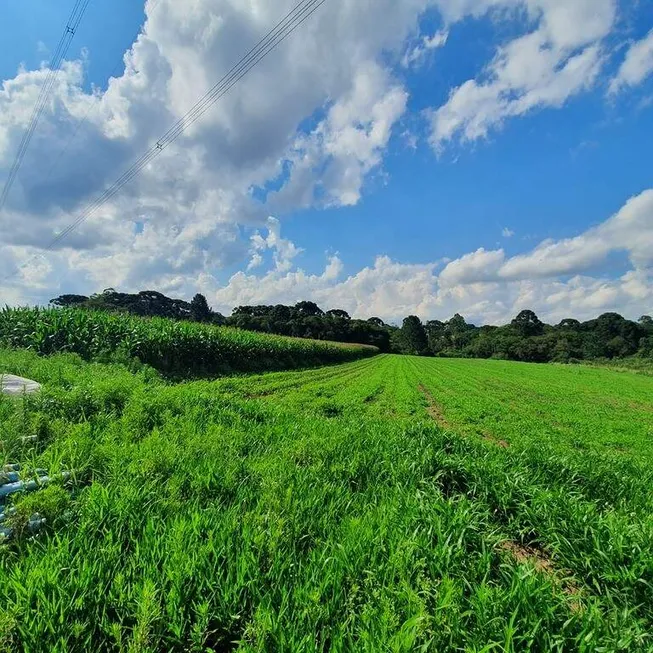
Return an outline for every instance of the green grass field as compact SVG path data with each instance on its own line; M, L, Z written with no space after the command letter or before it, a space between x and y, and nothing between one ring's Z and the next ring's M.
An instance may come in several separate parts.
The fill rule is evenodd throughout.
M88 363L69 353L41 359L31 352L0 350L0 368L44 383L42 395L18 401L0 400L4 463L22 463L24 476L39 467L51 473L73 471L72 479L20 497L8 522L20 533L29 515L37 511L49 520L36 538L24 531L0 547L0 650L59 651L653 651L653 377L590 367L380 356L328 368L172 384L146 366L135 374L119 364ZM35 445L21 443L21 436L39 434Z

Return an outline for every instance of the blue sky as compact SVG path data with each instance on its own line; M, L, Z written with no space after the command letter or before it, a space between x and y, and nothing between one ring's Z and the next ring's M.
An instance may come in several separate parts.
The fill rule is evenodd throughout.
M63 228L208 89L284 12L259 1L251 13L234 0L196 0L183 12L170 0L149 3L91 0L48 108L0 220L6 279L0 293L8 303L44 302L61 292L94 292L110 285L128 290L151 288L182 296L203 290L212 304L225 312L238 303L316 300L327 308L341 306L362 317L375 314L395 320L408 313L444 319L458 310L478 322L500 322L522 308L534 308L548 320L617 310L634 317L653 310L652 259L644 251L653 238L651 143L653 139L653 1L579 0L571 7L561 0L409 0L400 8L389 1L332 0L212 110L188 136L55 251L43 251L43 244ZM44 73L38 68L53 53L73 4L72 0L13 0L1 6L0 114L0 183L9 169ZM45 166L67 148L50 178ZM27 270L17 266L37 255Z
M0 57L0 78L7 79L14 77L20 65L30 69L38 68L43 61L48 62L56 48L75 3L70 0L30 0L24 1L10 0L0 6L0 24L2 28L3 51ZM84 81L87 89L93 84L104 88L108 78L118 66L117 74L122 74L122 63L124 52L130 47L145 18L144 4L127 0L97 1L92 0L83 18L78 32L68 52L68 59L80 59L85 48L88 52L87 74Z

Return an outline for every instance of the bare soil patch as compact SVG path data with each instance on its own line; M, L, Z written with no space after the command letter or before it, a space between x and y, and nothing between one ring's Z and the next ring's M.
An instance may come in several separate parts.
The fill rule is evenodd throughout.
M502 439L500 439L488 432L483 432L482 437L487 441L492 443L501 448L509 448L509 443Z
M424 385L420 384L419 388L420 392L424 395L428 402L427 411L431 417L437 424L443 428L451 429L451 425L445 418L441 408L431 393Z
M554 573L555 569L552 560L541 551L533 547L526 546L513 541L508 540L501 543L500 550L507 552L519 563L529 563L533 565L537 571L549 573Z
M561 587L565 594L571 597L577 597L570 602L570 609L574 612L578 612L583 609L580 600L580 590L575 581L562 571L556 568L553 561L545 552L538 548L521 544L510 540L502 542L498 548L512 556L514 560L520 564L531 564L538 573L543 573L552 578Z

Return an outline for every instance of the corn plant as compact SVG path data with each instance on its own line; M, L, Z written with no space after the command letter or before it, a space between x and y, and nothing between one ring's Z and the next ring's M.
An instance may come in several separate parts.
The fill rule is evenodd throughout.
M286 369L344 362L376 354L376 348L362 345L357 346L263 334L190 322L175 321L163 318L141 318L133 316L75 309L6 308L0 312L0 344L30 349L44 355L60 352L73 352L88 360L109 357L117 352L134 358L163 372L178 375L213 375L222 373Z

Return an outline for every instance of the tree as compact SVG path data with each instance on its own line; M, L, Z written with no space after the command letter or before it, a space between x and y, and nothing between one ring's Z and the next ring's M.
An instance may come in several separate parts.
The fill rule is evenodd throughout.
M470 325L468 325L464 317L457 313L446 323L447 332L448 331L451 333L459 333L468 330Z
M290 307L280 304L274 306L271 312L272 317L275 322L286 322L290 320L292 315L292 311Z
M325 313L314 302L306 301L301 301L296 304L294 308L297 313L303 316L322 315Z
M192 320L199 322L206 322L211 321L212 316L212 312L204 295L198 293L193 298L190 305L191 315Z
M639 355L646 357L653 358L653 336L649 336L641 339L639 349Z
M486 335L481 335L474 339L464 350L464 355L475 358L491 358L495 352L494 349L494 340Z
M445 327L445 323L439 320L428 320L425 325L425 327L428 331L430 329L441 330Z
M392 353L401 354L407 353L404 342L401 328L394 327L390 333L390 350Z
M653 327L653 317L652 317L648 315L643 315L639 318L638 322L640 325L648 329L652 329Z
M232 317L236 316L245 315L249 316L253 314L254 307L250 306L238 306L233 309L232 313Z
M511 326L517 333L523 337L527 337L541 335L544 330L544 325L532 310L523 310L511 321Z
M140 316L157 316L178 320L197 320L255 331L344 342L376 345L382 351L426 355L479 357L539 362L552 361L566 362L577 359L618 358L635 355L653 358L653 317L644 314L636 321L627 320L617 313L605 313L597 318L582 323L572 318L564 319L554 327L543 324L532 310L522 310L509 325L476 327L458 313L446 322L431 320L424 324L415 316L406 317L401 328L374 317L364 320L352 318L343 309L332 309L324 313L315 302L301 301L294 306L272 305L238 306L228 318L212 311L203 295L196 295L192 302L167 297L158 291L146 290L133 294L119 292L111 287L89 297L71 294L62 295L50 301L55 306L128 313Z
M585 324L590 324L598 332L603 335L615 336L620 335L626 321L624 317L617 313L613 312L602 313L598 318Z
M470 343L473 338L475 329L474 325L468 324L463 316L457 313L445 324L444 327L445 340L456 349L461 350Z
M419 317L412 315L404 318L401 330L401 340L405 351L410 354L417 355L422 355L426 353L428 349L428 344L426 331Z
M634 353L632 348L623 336L618 335L614 337L606 343L606 352L609 358L622 357L629 355L629 354Z
M557 326L558 329L577 330L580 328L581 324L577 319L570 318L566 318L561 321Z
M85 296L73 294L65 294L58 297L51 299L50 303L56 306L64 307L73 306L77 306L83 304L88 301L89 298Z
M331 309L326 312L326 315L333 318L338 318L347 320L351 319L349 314L345 311L341 309Z
M438 320L431 320L426 322L425 329L427 336L427 340L429 349L432 354L438 354L447 347L448 341L445 335L445 323Z
M636 352L639 344L639 340L643 334L641 326L624 318L618 313L611 312L602 314L597 319L585 324L591 324L595 333L599 339L604 350L601 354L609 357L630 355ZM622 340L615 341L618 336Z

